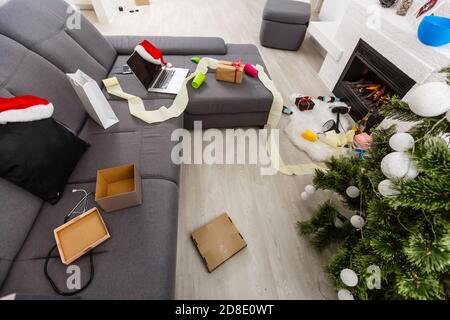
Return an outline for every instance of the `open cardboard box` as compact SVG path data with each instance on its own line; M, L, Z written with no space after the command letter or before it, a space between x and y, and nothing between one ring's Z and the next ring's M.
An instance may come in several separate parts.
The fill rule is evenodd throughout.
M245 241L240 233L237 229L227 213L223 214L206 225L197 230L192 233L192 239L204 261L209 272L213 271L222 264L247 246Z
M107 212L118 210L142 204L141 182L141 178L134 164L127 164L121 166L100 170L97 172L96 193L95 201Z
M68 265L111 237L102 218L97 208L94 208L75 218L54 230L54 234L60 256L63 264Z

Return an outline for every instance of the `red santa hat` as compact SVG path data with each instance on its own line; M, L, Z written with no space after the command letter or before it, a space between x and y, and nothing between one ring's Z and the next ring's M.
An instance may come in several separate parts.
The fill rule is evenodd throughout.
M159 65L166 65L162 52L147 40L144 40L136 46L135 51L136 52L145 60L151 63Z
M54 110L53 104L46 100L38 97L27 95L29 96L20 96L12 98L0 98L0 124L5 124L11 122L28 122L50 118L53 114Z

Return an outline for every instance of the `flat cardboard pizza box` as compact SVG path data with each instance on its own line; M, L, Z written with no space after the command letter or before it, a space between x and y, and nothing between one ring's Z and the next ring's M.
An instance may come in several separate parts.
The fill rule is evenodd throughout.
M240 233L237 229L227 213L223 214L206 225L197 230L192 233L192 239L204 261L209 272L213 271L222 264L247 246L245 241Z
M142 192L141 194L142 185L141 178L134 164L128 164L120 166L97 171L96 192L95 201L107 212L118 210L142 204Z
M63 264L68 265L111 237L102 218L97 208L91 209L54 230L54 234L60 256Z

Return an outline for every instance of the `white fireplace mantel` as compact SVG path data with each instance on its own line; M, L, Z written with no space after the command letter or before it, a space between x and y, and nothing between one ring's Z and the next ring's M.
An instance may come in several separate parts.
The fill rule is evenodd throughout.
M334 33L332 40L343 54L336 55L333 51L328 53L320 71L320 76L329 89L333 90L337 82L360 39L362 39L409 76L418 83L422 83L442 78L435 72L450 64L450 45L439 48L430 47L421 43L417 37L416 31L410 25L406 18L396 15L395 9L382 9L378 0L351 0L342 20ZM380 13L378 28L372 27L374 8ZM450 14L450 0L448 5L444 10Z

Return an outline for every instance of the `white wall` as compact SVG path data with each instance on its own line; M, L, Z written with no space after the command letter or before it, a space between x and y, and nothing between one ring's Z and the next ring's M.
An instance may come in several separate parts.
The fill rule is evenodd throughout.
M324 0L319 16L319 20L324 21L341 21L346 11L351 0Z
M90 0L65 0L65 1L78 7L81 9L92 9L92 1Z

